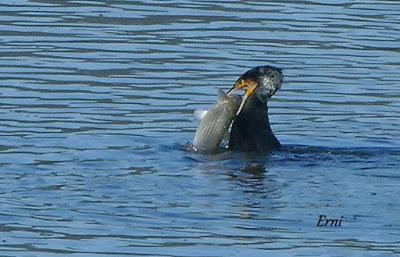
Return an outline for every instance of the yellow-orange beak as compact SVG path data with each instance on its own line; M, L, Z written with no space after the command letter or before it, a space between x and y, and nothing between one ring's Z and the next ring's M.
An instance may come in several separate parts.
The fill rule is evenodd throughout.
M229 95L240 89L245 89L245 93L239 108L236 114L237 115L240 113L248 97L253 93L256 88L257 84L254 80L246 79L238 79L233 86L227 93L227 95Z

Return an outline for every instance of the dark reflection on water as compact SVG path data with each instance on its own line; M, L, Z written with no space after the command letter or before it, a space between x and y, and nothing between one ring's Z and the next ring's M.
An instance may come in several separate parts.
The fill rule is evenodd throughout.
M273 256L281 255L326 256L396 256L400 253L399 242L398 166L400 159L399 129L399 59L400 4L396 1L194 1L69 1L19 0L0 3L0 251L1 256ZM217 88L228 88L239 74L251 67L266 64L283 67L286 80L282 89L270 102L270 119L277 136L285 146L283 150L265 155L258 155L224 152L211 156L204 156L185 151L184 143L192 140L195 130L194 109L207 108L215 102ZM342 228L316 228L319 214L344 218Z

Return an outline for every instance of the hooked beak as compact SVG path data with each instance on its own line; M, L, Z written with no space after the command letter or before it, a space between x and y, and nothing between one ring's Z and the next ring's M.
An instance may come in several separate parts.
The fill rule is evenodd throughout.
M243 89L245 89L245 93L239 108L236 114L236 116L240 113L248 97L253 93L257 86L257 84L255 81L247 79L247 80L242 79L238 79L233 86L227 93L227 95L230 95L238 90Z

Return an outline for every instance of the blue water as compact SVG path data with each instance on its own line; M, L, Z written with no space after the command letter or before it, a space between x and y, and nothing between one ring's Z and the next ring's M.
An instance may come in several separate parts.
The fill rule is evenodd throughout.
M400 252L399 186L400 140L400 74L400 3L396 1L365 0L361 1L51 1L40 0L30 1L18 0L0 2L0 256L317 256L398 256ZM216 88L228 89L241 73L252 67L267 64L282 68L285 76L283 87L269 102L271 128L284 146L283 150L261 155L224 152L214 155L199 155L186 150L184 145L192 140L197 126L193 113L198 108L206 109L216 102ZM340 227L316 227L320 215L343 220Z

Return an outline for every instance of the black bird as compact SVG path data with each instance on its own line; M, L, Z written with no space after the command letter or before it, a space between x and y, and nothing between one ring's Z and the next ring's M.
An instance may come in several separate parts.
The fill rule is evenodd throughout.
M234 151L263 152L279 149L281 145L273 133L269 123L267 102L281 87L283 80L283 75L281 69L271 66L259 66L249 70L239 77L232 88L227 92L230 94L239 89L245 89L245 93L241 105L233 122L229 142L229 148Z

